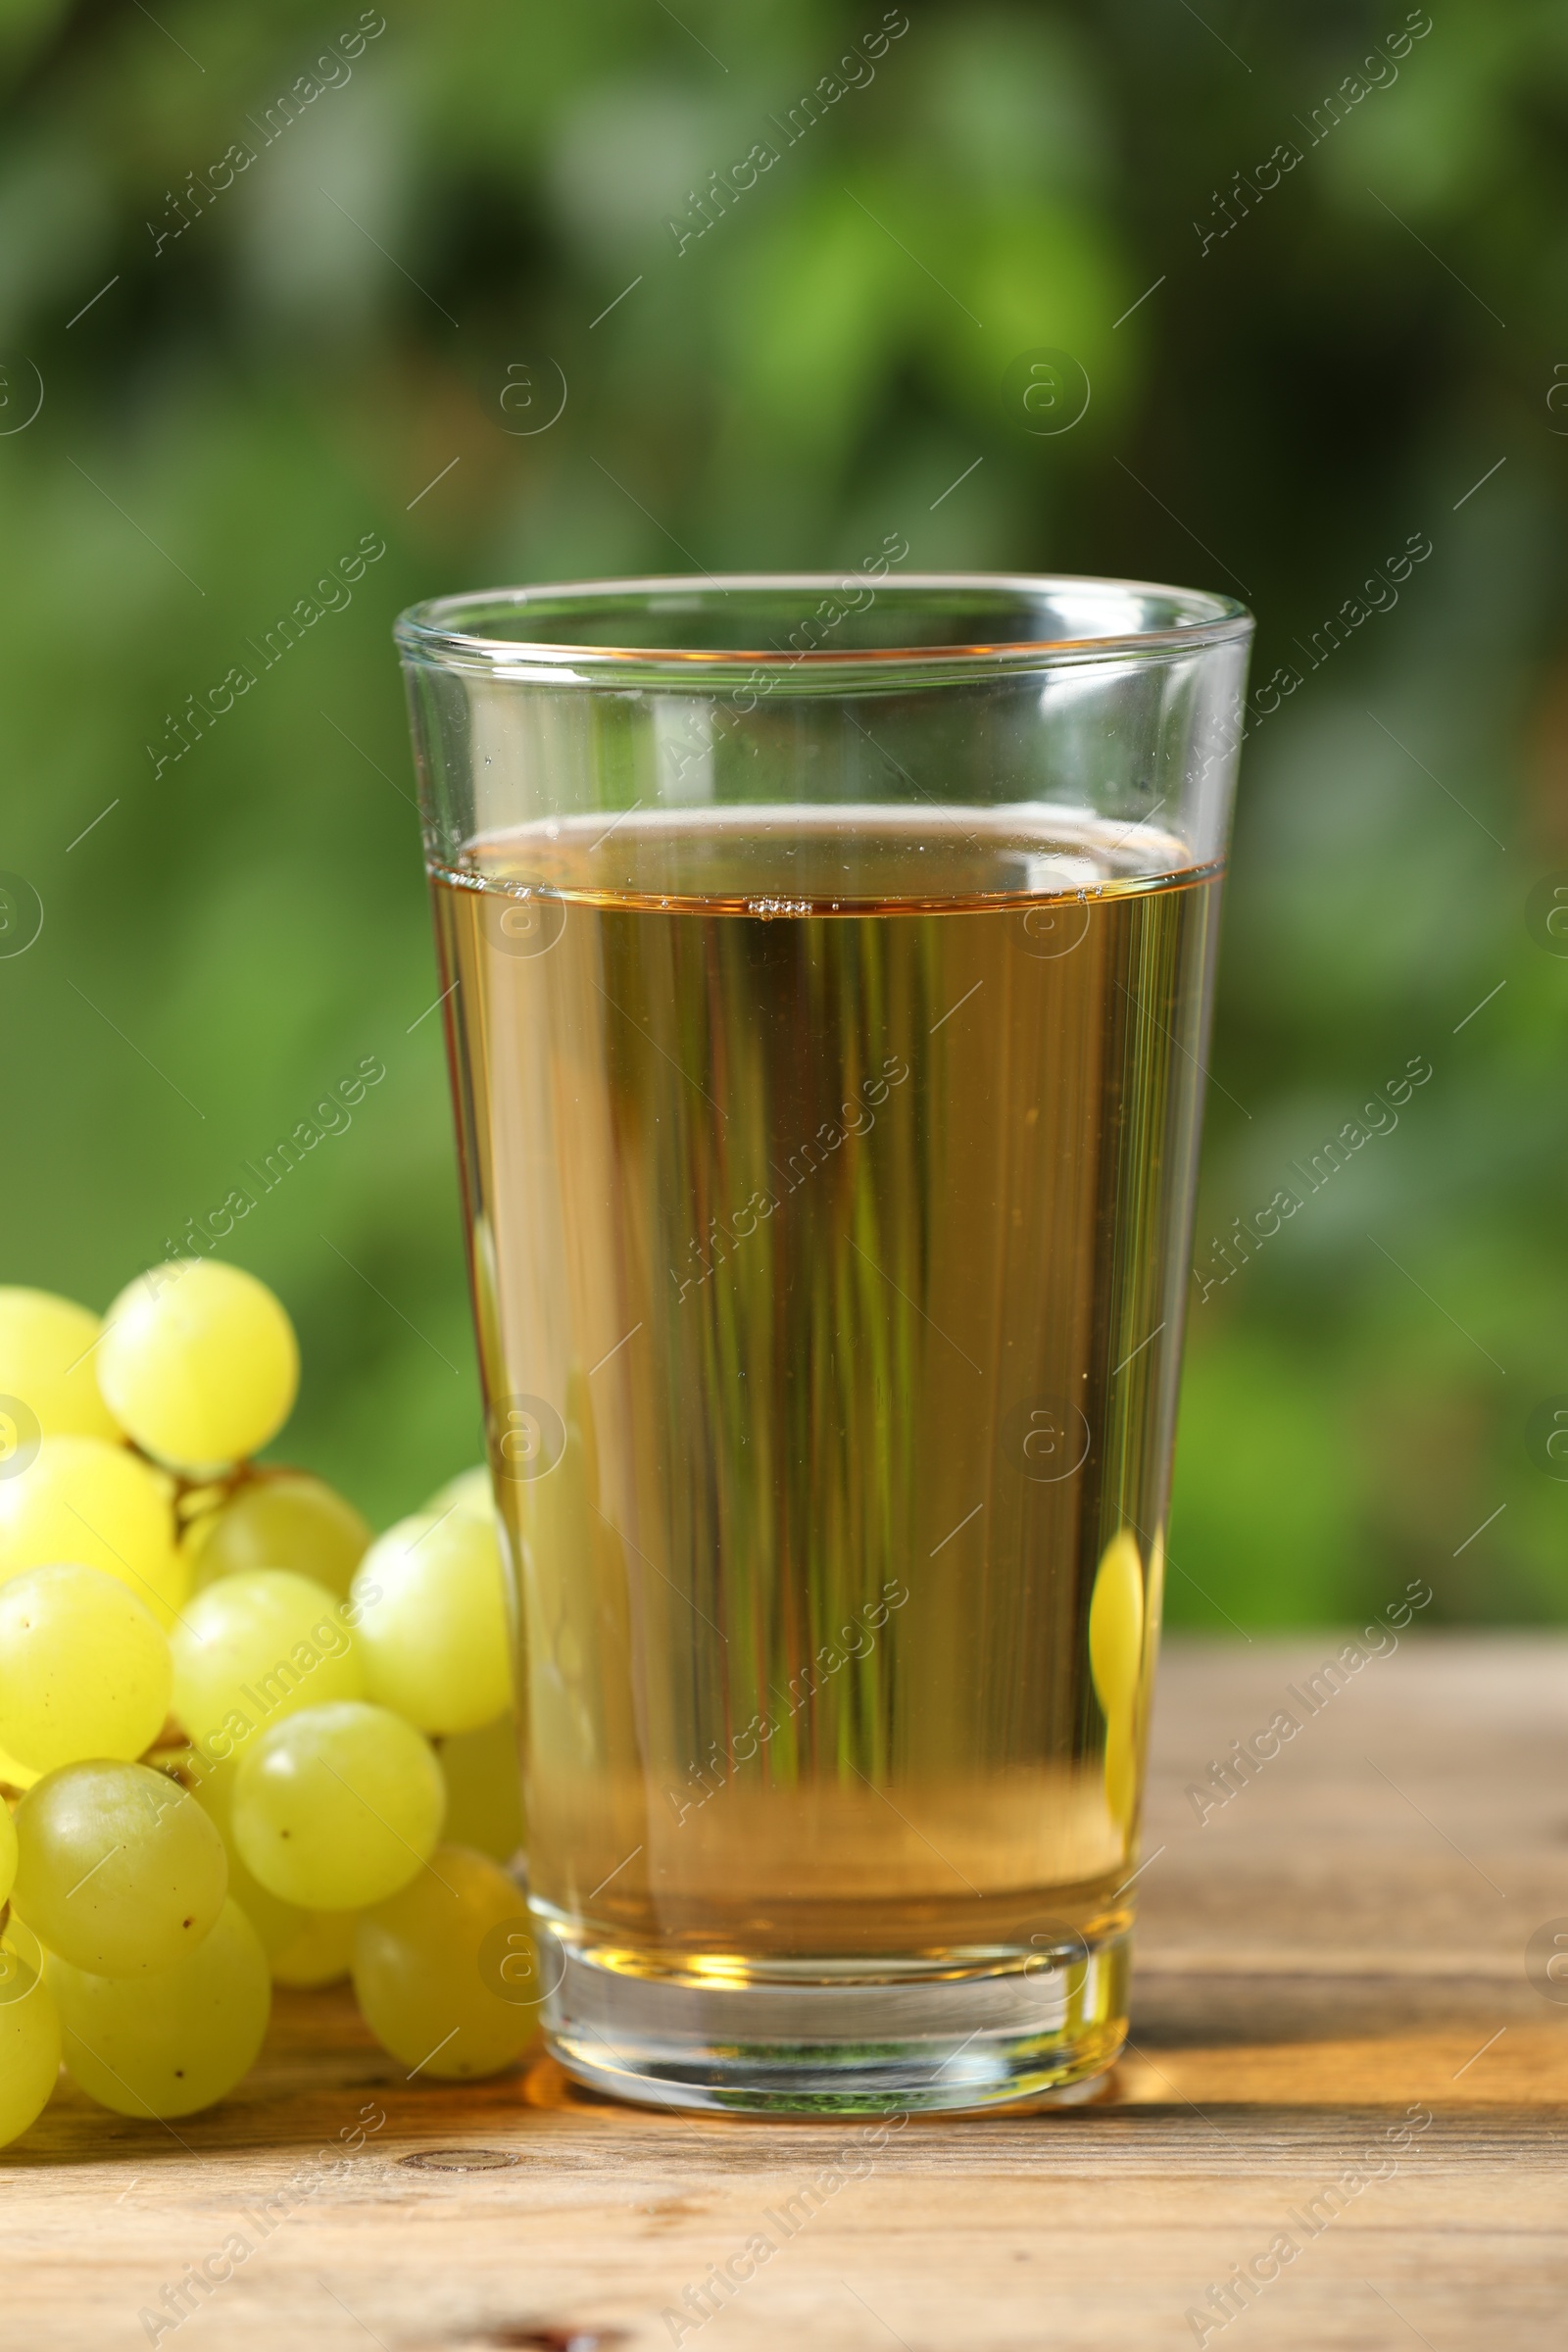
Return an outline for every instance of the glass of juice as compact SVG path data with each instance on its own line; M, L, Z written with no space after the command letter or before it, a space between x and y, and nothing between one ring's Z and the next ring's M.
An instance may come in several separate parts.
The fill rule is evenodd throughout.
M1121 2047L1215 935L1251 620L1228 598L1117 579L903 574L887 552L847 575L618 580L444 598L401 618L444 999L491 1470L513 1577L529 1882L550 2050L582 2082L674 2107L783 2112L967 2109L1087 2096Z

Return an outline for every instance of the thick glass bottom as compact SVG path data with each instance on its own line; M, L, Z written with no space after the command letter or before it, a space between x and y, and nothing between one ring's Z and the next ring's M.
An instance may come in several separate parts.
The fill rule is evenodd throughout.
M935 1959L744 1961L719 1953L650 1971L645 1957L589 1941L582 1931L534 1909L542 1981L553 1985L543 2016L550 2051L578 2082L613 2097L666 2108L782 2115L929 2113L1079 2101L1092 2096L1125 2040L1128 1939L1125 1932L1066 1953L1028 1950Z

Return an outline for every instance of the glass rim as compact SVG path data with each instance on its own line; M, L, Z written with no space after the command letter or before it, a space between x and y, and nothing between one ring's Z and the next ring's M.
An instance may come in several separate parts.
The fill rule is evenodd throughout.
M521 682L566 685L662 686L697 691L732 691L751 681L769 692L788 682L794 692L977 681L1000 674L1173 657L1248 639L1255 624L1248 608L1229 596L1142 580L1063 573L912 572L891 577L861 571L642 575L501 588L421 601L399 614L392 634L406 665L474 672ZM527 613L565 622L619 605L652 609L660 600L679 598L687 611L711 610L731 596L832 598L857 587L872 589L874 602L910 607L945 595L1045 604L1052 596L1095 600L1125 605L1131 597L1162 602L1177 616L1164 626L1119 626L1068 635L881 646L730 648L599 644L492 634L497 623Z

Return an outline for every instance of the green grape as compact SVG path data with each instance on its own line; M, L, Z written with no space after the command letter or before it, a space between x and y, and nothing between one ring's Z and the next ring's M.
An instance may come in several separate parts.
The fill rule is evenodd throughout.
M347 1701L310 1707L266 1731L240 1757L232 1806L232 1833L242 1861L265 1888L309 1910L347 1910L383 1900L425 1865L439 1835L446 1794L440 1769L428 1742L405 1721L378 1705Z
M361 1658L340 1602L320 1585L284 1569L269 1569L221 1579L191 1599L173 1636L173 1708L185 1733L204 1754L220 1760L247 1744L259 1730L298 1711L336 1700L360 1697L365 1686Z
M215 1765L189 1749L179 1760L181 1773L189 1773L194 1796L222 1838L228 1865L228 1898L237 1904L258 1934L270 1964L301 1936L312 1914L270 1893L249 1874L232 1838L231 1812L236 1767L232 1761Z
M133 1763L92 1761L69 1764L45 1776L23 1797L14 1819L19 1850L13 1899L17 1912L51 1950L77 1967L126 1977L169 1968L205 1938L224 1900L227 1871L221 1837L194 1799L167 1775Z
M428 1516L442 1516L448 1509L456 1508L481 1518L490 1518L495 1514L494 1494L490 1472L487 1465L479 1464L458 1475L444 1484L430 1498L423 1508Z
M194 1471L208 1471L258 1452L285 1421L297 1391L299 1363L295 1332L281 1303L257 1278L221 1261L208 1259L163 1264L136 1278L111 1304L98 1353L98 1383L113 1413L137 1444L160 1460Z
M225 1901L205 1939L171 1968L132 1979L90 1973L50 1953L45 1979L60 2013L66 2067L77 2085L99 2104L125 2116L171 2118L192 2113L224 2096L246 2073L260 2050L270 2015L270 1986L266 1957L256 1932L234 1901Z
M70 1300L38 1290L0 1287L0 1396L25 1406L44 1435L81 1434L118 1442L122 1435L98 1390L94 1349L101 1328L98 1316Z
M120 1580L138 1595L167 1629L188 1592L189 1566L175 1548L171 1480L122 1446L90 1436L65 1435L44 1438L37 1456L24 1472L0 1481L0 1585L22 1571L66 1560L84 1563Z
M1137 1541L1125 1527L1107 1544L1097 1572L1088 1617L1088 1637L1092 1676L1096 1692L1107 1721L1132 1710L1137 1698L1143 1649L1144 1573Z
M233 1761L212 1766L190 1751L189 1764L197 1782L192 1791L223 1838L229 1868L228 1893L259 1934L274 1982L297 1987L320 1985L342 1980L349 1972L354 1923L359 1914L352 1911L314 1912L280 1899L264 1888L248 1871L233 1842L230 1817L237 1768Z
M39 1772L84 1758L135 1758L152 1744L169 1714L173 1666L167 1636L150 1611L123 1583L88 1566L68 1562L24 1571L0 1587L0 1737L9 1751Z
M486 1857L452 1844L438 1847L429 1870L361 1919L354 1941L354 1986L363 2015L378 2040L408 2067L433 2077L456 2079L494 2074L516 2058L534 2035L538 2006L538 1975L525 1901L511 1878Z
M450 1843L474 1849L506 1864L526 1840L514 1718L509 1713L478 1729L440 1740L436 1750L449 1794L443 1834Z
M0 2145L7 2145L29 2128L45 2106L58 2079L62 2050L61 2031L56 2005L40 1974L41 1955L34 1939L13 1925L0 1943Z
M339 1982L349 1975L353 1957L355 1927L360 1914L350 1911L299 1912L302 1925L291 1941L271 1956L271 1970L274 1982L295 1988L316 1988Z
M4 1906L9 1899L16 1876L18 1853L18 1842L14 1822L9 1805L0 1800L0 1906Z
M320 1479L300 1471L265 1471L243 1481L218 1509L193 1524L187 1540L192 1555L194 1588L199 1591L221 1578L265 1568L283 1568L309 1577L340 1598L346 1598L354 1572L372 1540L372 1530L355 1509Z
M454 1508L442 1520L420 1515L400 1521L371 1545L354 1581L353 1597L361 1612L360 1631L368 1694L432 1735L475 1730L506 1710L512 1701L511 1638L496 1523Z

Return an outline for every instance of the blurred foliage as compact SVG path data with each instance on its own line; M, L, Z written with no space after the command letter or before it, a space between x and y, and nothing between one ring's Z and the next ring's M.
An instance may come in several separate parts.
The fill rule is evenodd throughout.
M837 565L901 529L918 565L1122 572L1236 590L1261 614L1255 680L1293 663L1303 680L1248 743L1219 1007L1198 1257L1416 1054L1433 1078L1237 1276L1194 1299L1172 1541L1175 1616L1205 1625L1297 1623L1376 1606L1423 1572L1447 1618L1563 1618L1568 1492L1530 1458L1530 1411L1568 1387L1562 1210L1568 967L1525 921L1531 886L1568 861L1564 539L1568 385L1568 15L1537 0L1445 0L1399 58L1400 7L1124 0L1059 5L912 0L907 27L793 145L771 128L882 17L821 0L406 0L386 15L308 4L4 0L0 23L8 131L0 157L3 865L39 893L37 944L0 964L11 1273L101 1303L369 1055L387 1074L257 1209L230 1249L282 1291L302 1329L307 1386L285 1446L385 1520L477 1451L476 1410L433 972L389 618L415 597L495 581L665 568ZM368 530L389 551L240 704L161 774L144 746ZM1054 440L1013 431L999 395L1006 363L1039 344L1071 350L1095 387L1083 423ZM1398 596L1312 670L1311 635L1413 531L1434 547ZM667 222L763 138L780 160L682 251ZM511 384L545 382L553 362L570 386L561 421L530 437ZM1301 160L1263 186L1282 141Z

